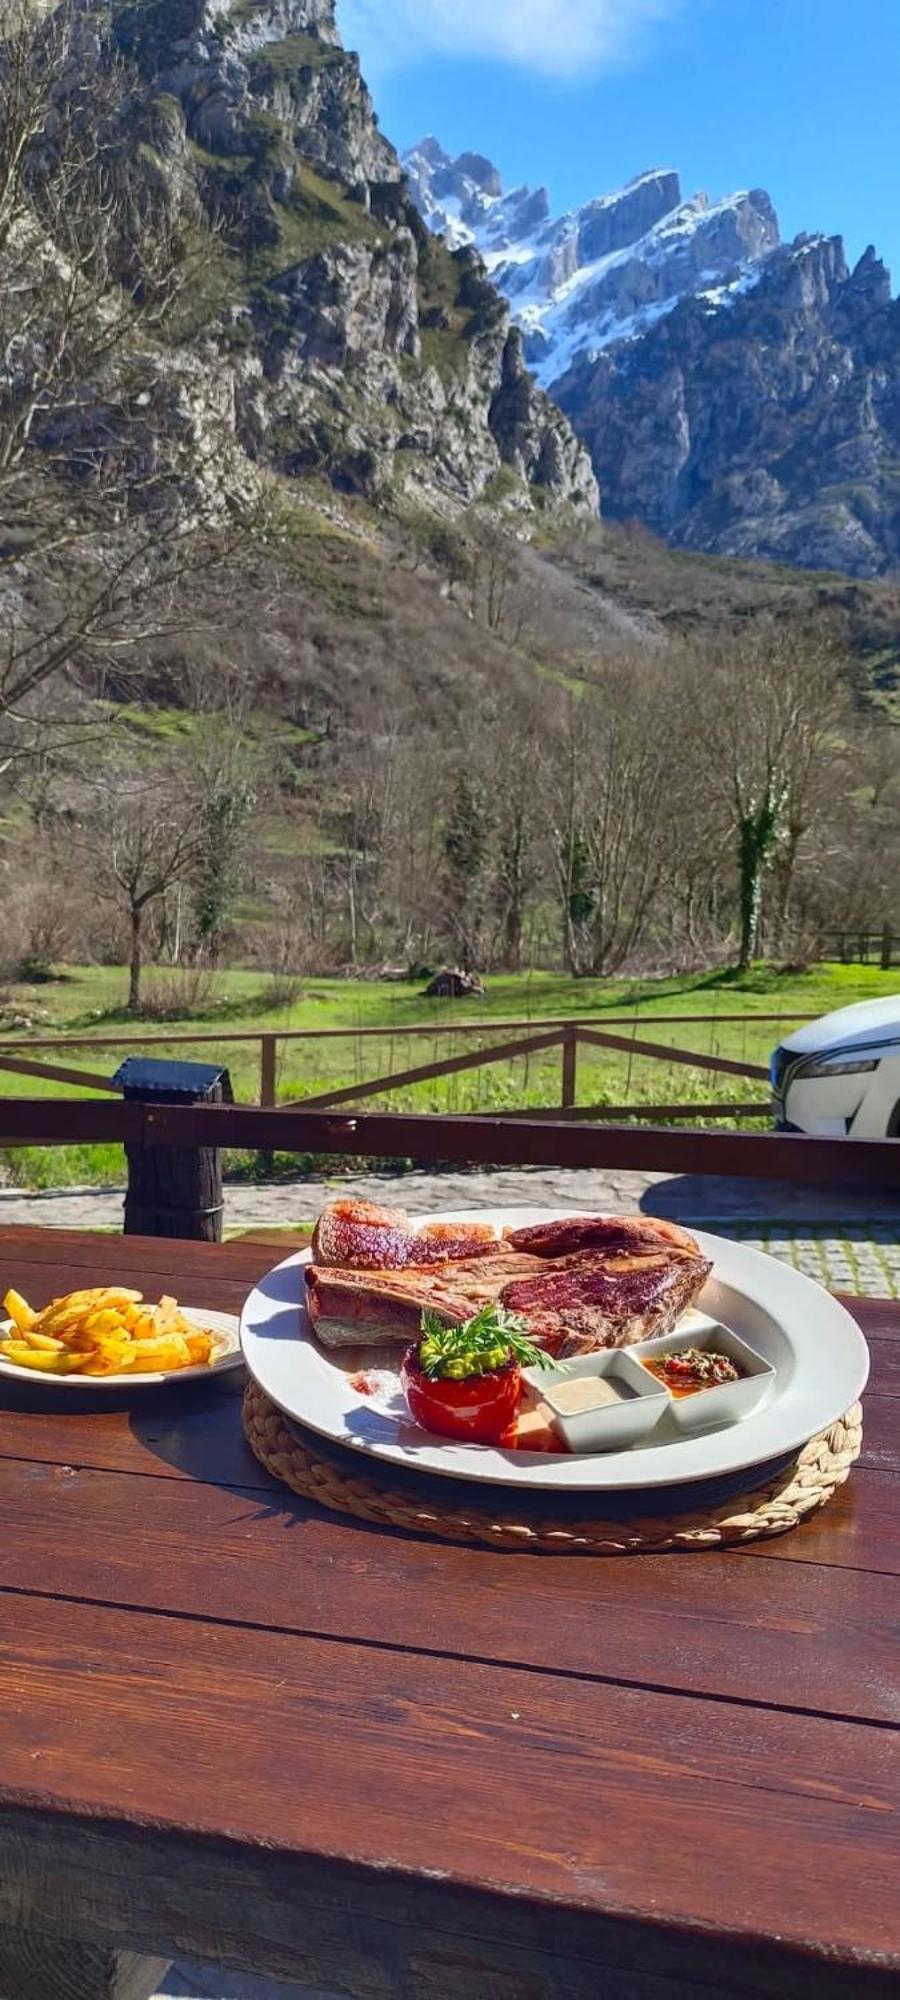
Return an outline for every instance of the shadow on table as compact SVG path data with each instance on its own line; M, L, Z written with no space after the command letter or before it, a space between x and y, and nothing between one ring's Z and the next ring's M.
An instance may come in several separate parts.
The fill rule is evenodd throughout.
M225 1488L285 1493L258 1462L244 1438L240 1411L246 1373L243 1367L209 1379L180 1384L175 1379L162 1391L149 1393L144 1401L131 1403L129 1428L140 1445L185 1477ZM259 1283L268 1314L268 1332L283 1340L297 1339L298 1291L296 1271L273 1270Z

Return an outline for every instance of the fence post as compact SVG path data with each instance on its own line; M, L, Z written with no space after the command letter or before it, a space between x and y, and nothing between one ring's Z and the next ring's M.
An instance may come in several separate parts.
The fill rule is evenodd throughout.
M276 1105L276 1083L277 1035L269 1033L265 1033L260 1036L261 1050L260 1083L260 1107L271 1108Z
M277 1058L278 1036L272 1033L262 1033L260 1039L260 1106L266 1108L274 1108L277 1101ZM257 1155L257 1168L262 1177L271 1177L274 1167L274 1152L270 1149L261 1149Z
M893 954L893 938L890 926L886 924L882 928L881 949L881 966L883 970L891 970Z
M568 1024L562 1034L562 1088L561 1107L567 1110L575 1107L577 1093L577 1068L578 1034L577 1027Z

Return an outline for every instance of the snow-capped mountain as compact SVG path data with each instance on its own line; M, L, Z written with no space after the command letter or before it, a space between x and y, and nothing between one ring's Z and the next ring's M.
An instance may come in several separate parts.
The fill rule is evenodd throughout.
M871 247L851 270L840 237L802 235L782 245L771 200L759 189L712 202L702 193L683 200L677 173L660 168L555 220L545 188L505 191L491 162L471 152L452 160L432 138L408 152L403 162L416 203L431 228L479 251L522 329L528 363L590 449L605 514L643 523L679 546L876 576L900 566L900 302L892 297L889 274Z
M456 248L468 243L478 249L494 281L507 296L525 339L526 359L543 385L550 387L579 357L639 333L675 307L686 296L701 295L714 305L755 282L760 260L780 243L777 220L768 195L759 189L712 203L703 192L683 200L677 172L658 168L642 174L621 191L599 197L557 219L551 217L547 189L519 188L504 194L498 172L488 159L468 152L451 161L434 138L427 138L402 158L414 197L428 225Z

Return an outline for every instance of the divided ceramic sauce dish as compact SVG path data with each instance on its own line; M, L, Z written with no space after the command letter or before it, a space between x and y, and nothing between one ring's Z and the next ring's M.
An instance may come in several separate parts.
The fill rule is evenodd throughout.
M776 1369L728 1327L718 1323L699 1330L681 1331L624 1349L607 1350L559 1364L552 1374L538 1370L527 1370L525 1375L550 1413L561 1442L574 1454L623 1451L646 1440L667 1415L681 1433L696 1434L734 1424L763 1407L773 1389ZM737 1372L735 1379L698 1385L664 1379L651 1369L663 1369L667 1358L691 1355L723 1357Z

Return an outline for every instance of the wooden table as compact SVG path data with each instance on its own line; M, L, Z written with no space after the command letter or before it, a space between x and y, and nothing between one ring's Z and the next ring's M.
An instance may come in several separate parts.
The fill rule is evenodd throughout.
M900 1992L900 1880L897 1806L900 1304L855 1303L875 1358L863 1461L840 1498L790 1537L726 1555L605 1560L520 1556L442 1545L324 1515L270 1483L242 1443L236 1394L210 1385L57 1413L39 1392L8 1391L0 1427L2 1637L0 1641L0 1992L18 2000L132 1999L151 1991L160 1961L185 1952L375 2000L716 2000L716 1996L869 1996ZM233 1310L277 1253L260 1245L209 1246L8 1229L0 1233L0 1272L38 1303L77 1284L117 1278Z

